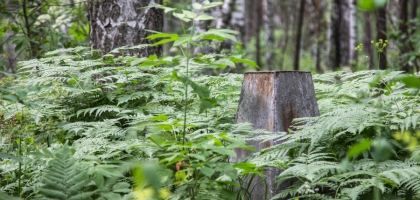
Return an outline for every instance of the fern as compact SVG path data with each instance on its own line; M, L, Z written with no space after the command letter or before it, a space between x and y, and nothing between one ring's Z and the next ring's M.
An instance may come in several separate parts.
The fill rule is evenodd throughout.
M84 190L91 181L88 177L86 171L79 166L78 163L72 156L70 148L65 144L62 148L57 150L54 154L53 160L51 160L45 170L42 181L43 182L43 186L39 188L40 193L45 197L49 199L71 200L82 199L92 199L91 196L95 193L91 191L85 193Z

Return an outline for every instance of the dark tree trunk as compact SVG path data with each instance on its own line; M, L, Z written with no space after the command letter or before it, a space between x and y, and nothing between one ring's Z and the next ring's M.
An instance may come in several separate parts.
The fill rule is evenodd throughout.
M374 60L372 46L371 42L372 40L371 14L370 12L366 12L365 15L366 20L365 21L365 31L364 46L365 52L369 57L369 69L374 69Z
M256 5L258 4L258 1L245 0L245 41L249 41L254 34L255 27L255 23L253 23L257 20L255 18L258 16L255 16Z
M147 36L153 34L145 31L145 29L157 31L163 31L163 10L152 8L141 8L152 5L152 1L162 5L162 0L106 0L104 1L88 1L88 15L90 26L90 43L93 48L102 50L105 54L116 48L124 46L134 46L142 44L151 44L155 42L145 39ZM162 54L162 49L161 45L156 47L140 48L122 51L126 55L141 57L146 57L153 54L160 55Z
M256 47L256 61L258 65L261 69L262 68L261 55L261 43L260 32L263 19L262 18L262 10L263 12L262 5L262 1L257 1L256 3L256 7L254 16L256 16L255 23L255 29Z
M411 5L411 17L409 17L413 20L417 19L418 12L418 8L419 2L418 0L413 0L413 1ZM418 59L414 61L414 64L417 72L420 71L420 65ZM417 28L418 30L418 27Z
M340 66L341 57L342 57L341 51L341 47L340 28L342 20L342 0L335 0L335 6L332 23L333 23L333 28L334 48L334 53L333 64L332 69L338 69Z
M316 29L316 57L315 68L318 73L322 73L323 71L321 67L321 58L322 44L324 43L322 40L322 31L324 27L323 19L324 9L322 4L323 2L322 1L312 0L312 3L315 9L316 13L317 26Z
M297 33L295 50L294 63L294 70L299 70L300 53L301 49L302 35L303 21L303 17L305 9L305 0L301 0L300 2L299 15L298 22L298 26Z
M377 39L387 40L386 18L386 6L377 10L376 11L376 23L377 35ZM383 52L379 53L379 69L383 70L386 69L387 69L387 60L386 47L385 49L384 47Z
M401 43L402 43L400 48L402 54L408 53L410 51L408 42L409 42L407 39L409 35L408 30L408 1L410 0L399 0L399 5L400 9L399 14L399 19L400 23L399 25L399 29L402 35L401 39ZM408 72L411 71L410 68L410 67L407 62L403 62L401 68L401 70Z
M279 10L283 8L284 12L284 16L282 17L284 22L284 28L285 36L282 38L284 38L283 43L279 48L281 48L281 54L280 64L280 69L283 70L285 69L284 65L285 61L286 53L289 42L290 34L289 35L290 26L293 22L294 18L293 15L295 8L295 6L290 6L287 4L284 9L283 7L279 6Z
M275 4L274 0L265 0L263 1L264 5L264 19L265 39L265 44L266 42L265 51L265 57L266 63L268 70L272 70L275 69L276 61L275 56L274 58L275 48L275 37L274 39L275 21L274 17L275 9Z
M418 4L419 4L418 0L412 0L411 9L412 9L411 12L411 19L416 19L417 17Z

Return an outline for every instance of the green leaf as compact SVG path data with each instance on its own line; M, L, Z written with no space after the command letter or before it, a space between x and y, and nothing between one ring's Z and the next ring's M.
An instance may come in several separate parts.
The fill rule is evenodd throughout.
M406 75L399 79L407 86L405 87L412 88L416 88L420 89L420 79L412 75Z
M160 41L153 44L152 46L156 46L168 43L175 41L177 39L162 39L164 40L160 40Z
M180 35L176 41L175 41L173 45L174 47L177 46L184 44L188 42L192 41L192 36L190 35L181 35L181 37Z
M361 9L369 11L374 11L375 9L374 0L360 0L358 4L358 7Z
M93 179L95 183L98 188L102 188L104 183L104 177L101 175L96 174Z
M260 172L261 171L256 170L256 165L252 163L238 163L233 165L234 167L242 170L242 174L254 173L259 175L262 176L264 175Z
M17 95L22 98L28 97L27 96L27 92L21 89L18 89L16 93L16 95Z
M371 146L371 141L369 140L363 140L358 143L352 146L347 153L347 158L352 159L350 158L356 157L362 153L363 152L369 150L369 149Z
M207 3L205 0L204 5L200 10L205 10L215 7L225 4L222 2L213 2L209 3L211 2Z
M372 142L372 149L371 154L373 159L377 162L381 162L386 160L389 159L389 158L394 150L389 142L384 138L379 138L381 139L376 139L373 141Z
M169 118L165 115L161 114L160 115L153 117L149 118L149 120L154 121L167 121L168 119Z
M194 12L193 12L186 10L182 10L182 14L180 13L173 13L173 17L174 15L175 17L180 19L181 20L186 22L190 22L191 20L192 19L196 17L196 13Z
M13 160L18 162L22 162L22 159L19 158L15 156L0 152L0 158L12 159Z
M259 69L259 66L254 61L246 59L242 59L231 56L230 59L232 62L239 63L243 63Z
M205 157L203 155L195 154L188 154L188 156L195 158L202 161L205 161Z
M131 191L130 187L131 188L130 184L129 184L125 182L120 182L116 184L112 187L113 192L123 193L127 193L131 192Z
M149 6L151 7L160 8L158 9L163 9L165 13L167 13L171 11L176 10L175 8L168 7L158 4L155 3L153 6ZM144 7L147 8L149 7Z
M157 135L152 135L149 137L151 141L160 146L164 144L166 141L167 140L162 137Z
M158 34L154 34L147 37L147 39L153 40L158 39L163 39L153 44L152 46L156 46L164 44L175 41L178 39L178 34L159 33Z
M210 20L214 20L214 17L207 15L203 14L195 18L194 19L194 20L199 21Z
M4 101L5 100L13 102L18 102L19 100L19 99L16 95L10 94L6 95L1 95L1 97Z
M190 11L186 10L182 10L185 17L188 18L192 19L196 17L197 13Z
M200 169L201 173L202 173L207 176L210 177L214 174L215 171L212 169L207 167L203 167Z
M200 40L198 39L205 40L214 40L223 41L227 39L224 37L213 34L206 34L206 35L195 37L192 39L195 41Z
M235 67L235 63L230 60L231 59L224 58L222 59L220 59L214 62L214 64L218 66L223 69L227 67L225 66L233 67L233 68Z
M216 104L217 106L217 101L212 99L204 98L206 99L201 99L200 103L199 112L200 113L201 113L208 109L213 108Z
M21 198L17 197L13 197L8 195L2 191L0 191L0 199L2 199L7 200L5 199L10 200L24 200Z
M171 38L176 37L179 35L177 34L161 33L156 33L158 34L153 34L148 36L147 39L153 40L161 38Z
M202 5L198 3L193 3L192 7L195 9L200 10L202 7Z
M210 96L210 91L208 88L204 87L201 86L194 82L190 79L185 77L180 77L178 76L176 71L173 71L172 77L173 79L178 80L182 82L186 85L188 85L192 87L194 92L199 95L200 99L208 99Z
M235 157L237 156L235 152L233 150L222 147L218 147L210 149L214 152L224 155L230 156L231 157Z
M74 78L70 80L67 82L70 86L71 85L77 84L77 80L75 80Z
M381 8L385 6L387 2L387 0L360 0L358 4L358 7L361 9L369 11L374 11L379 8Z

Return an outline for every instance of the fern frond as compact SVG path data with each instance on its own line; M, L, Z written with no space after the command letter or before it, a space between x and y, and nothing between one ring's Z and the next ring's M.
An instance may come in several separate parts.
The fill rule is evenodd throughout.
M43 185L39 190L42 195L48 198L53 199L67 200L70 199L76 199L80 197L85 197L82 199L91 199L91 197L94 192L82 193L83 189L90 183L90 181L85 170L79 168L78 163L72 156L70 149L65 145L54 153L54 158L48 164L45 170L42 181Z

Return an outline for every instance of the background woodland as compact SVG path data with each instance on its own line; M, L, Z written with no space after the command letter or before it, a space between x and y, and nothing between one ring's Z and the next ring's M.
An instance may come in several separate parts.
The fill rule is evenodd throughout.
M275 183L289 185L278 194L264 193L266 199L420 199L420 148L418 144L420 117L420 83L418 71L420 63L419 4L418 0L342 0L256 1L234 0L217 1L133 0L78 1L30 0L0 0L0 63L0 199L251 199L254 191L251 180L259 180L257 186L267 187L262 171L270 167L282 170ZM254 130L251 123L235 123L235 116L240 96L244 72L256 70L306 70L312 72L320 116L296 119L287 132L272 133L262 130ZM284 142L250 156L237 163L232 163L229 158L237 156L234 149L254 150L246 142L271 140Z

